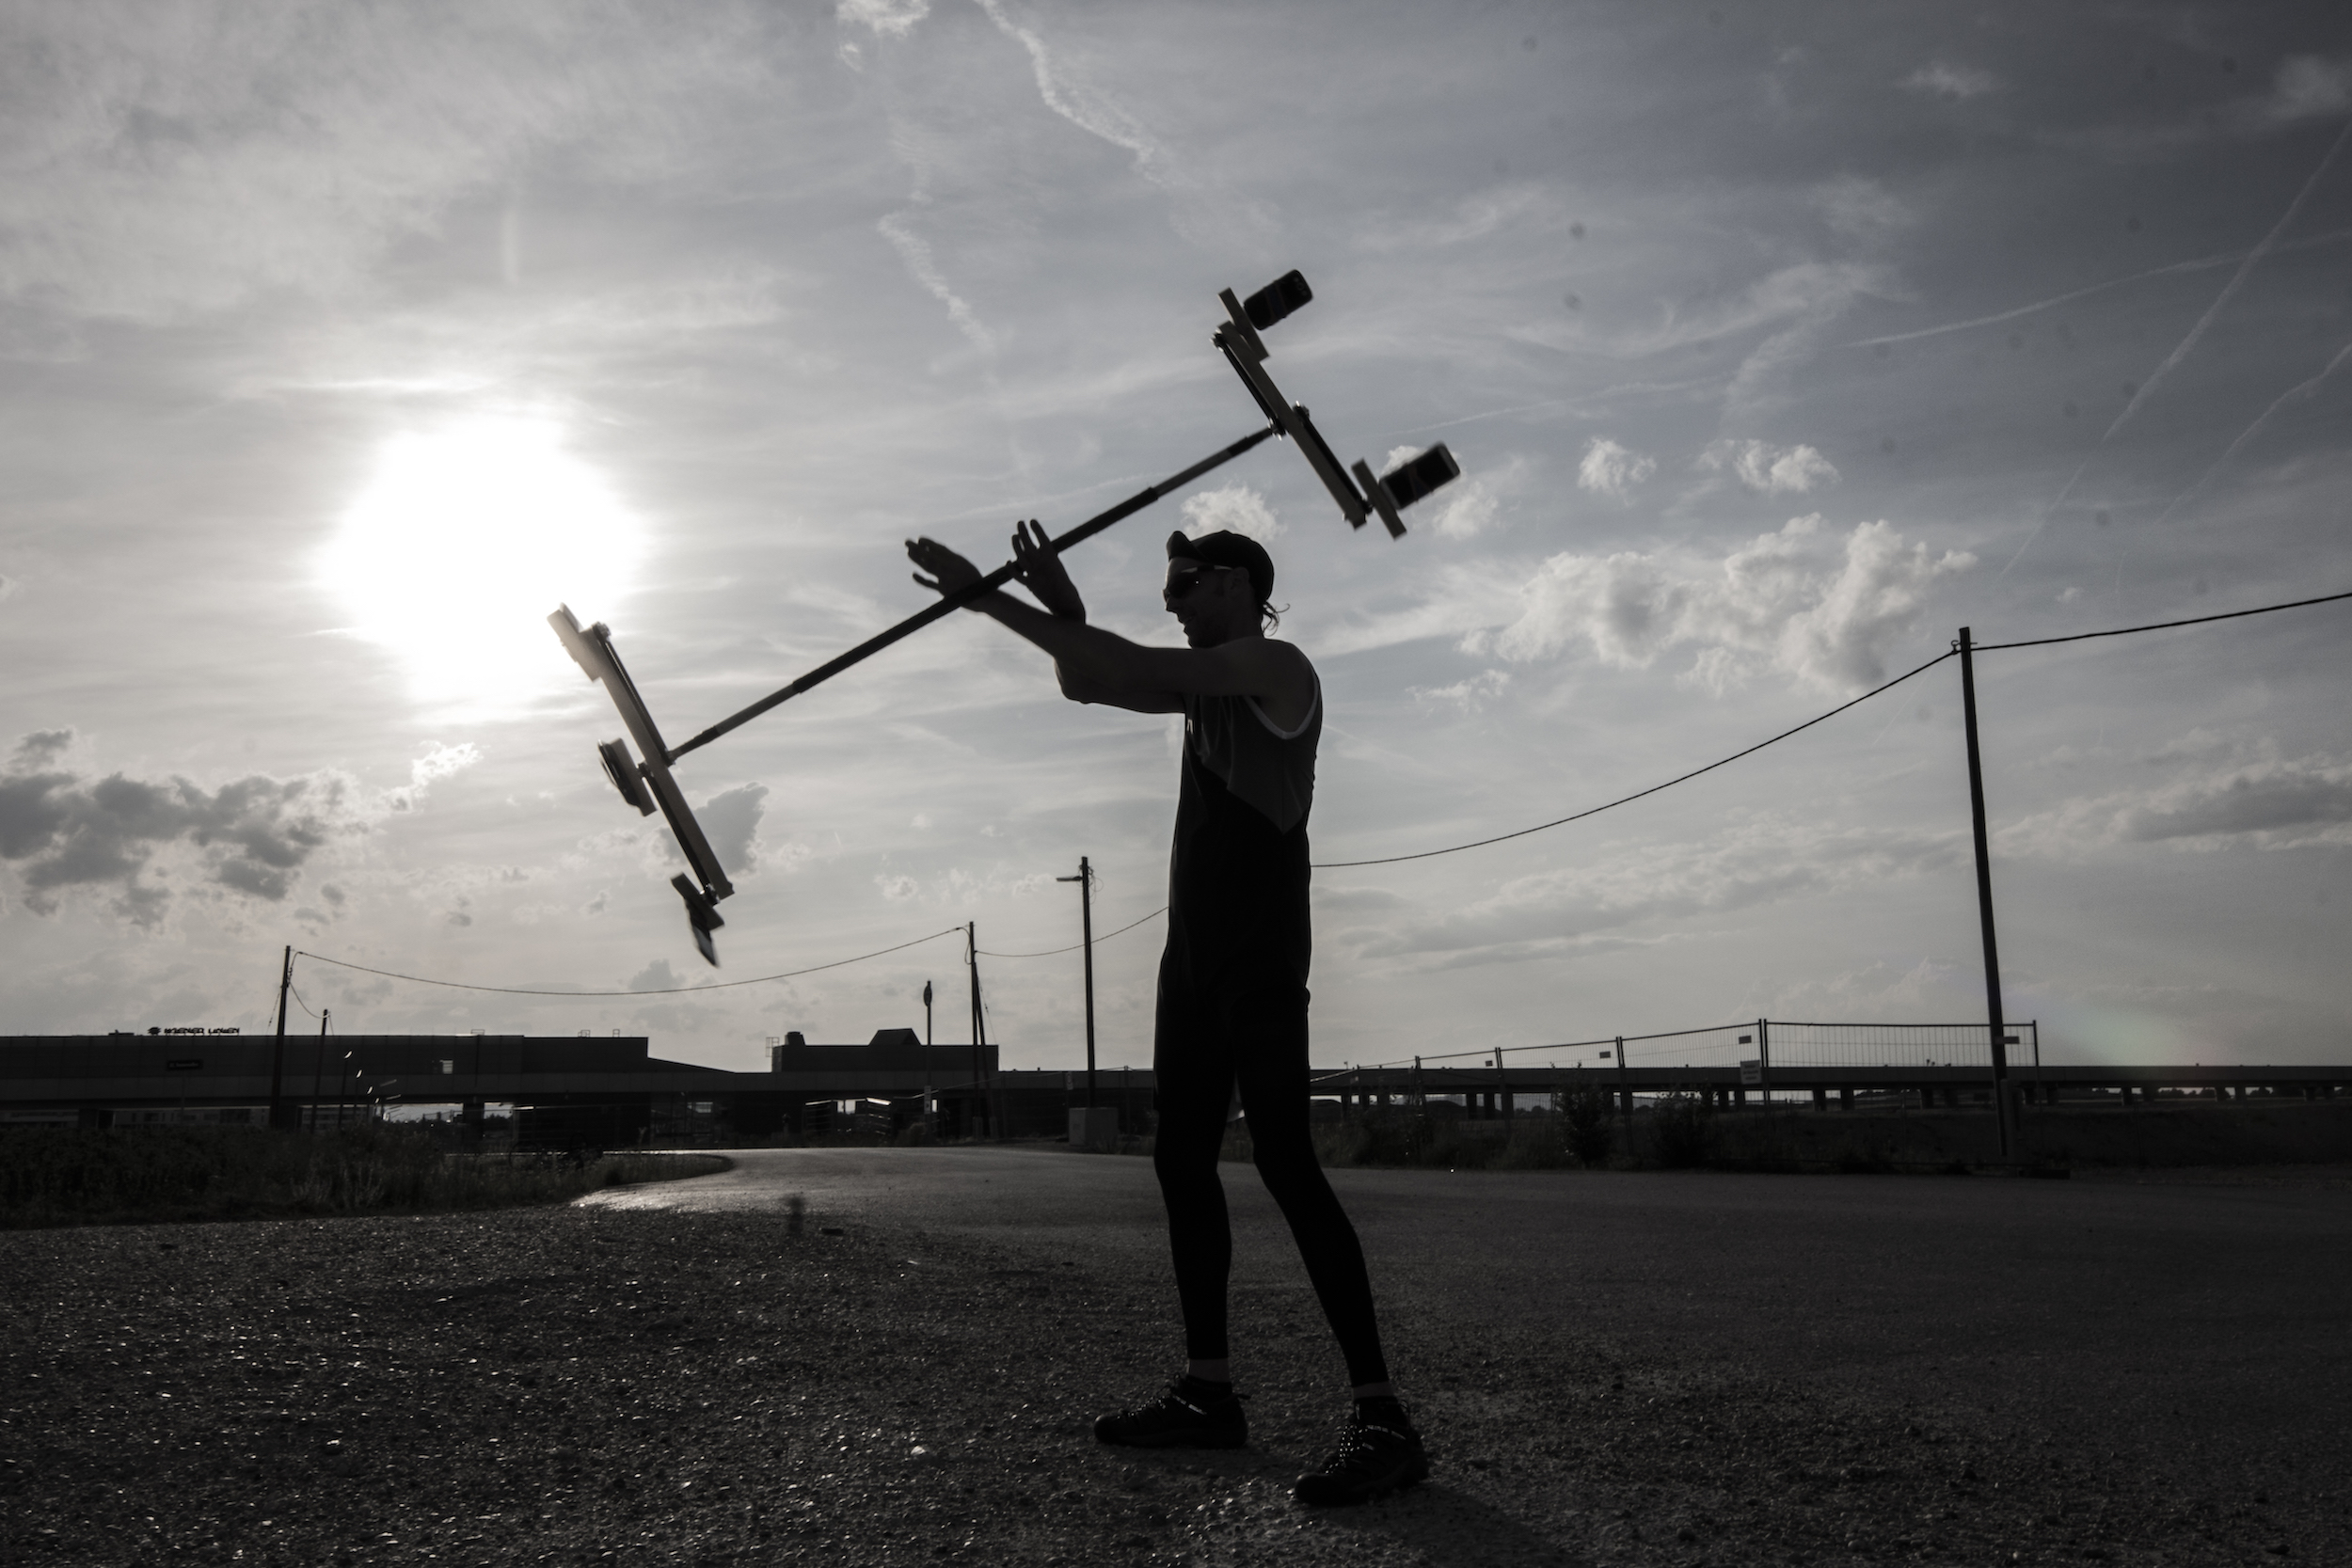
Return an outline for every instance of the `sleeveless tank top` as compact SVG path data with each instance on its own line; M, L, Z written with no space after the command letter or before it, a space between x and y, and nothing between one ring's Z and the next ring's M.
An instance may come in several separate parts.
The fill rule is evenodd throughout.
M1307 824L1312 802L1314 757L1323 718L1317 679L1307 717L1292 731L1277 730L1253 699L1244 696L1187 696L1183 771L1171 859L1169 935L1161 981L1197 990L1234 991L1305 986L1311 958Z

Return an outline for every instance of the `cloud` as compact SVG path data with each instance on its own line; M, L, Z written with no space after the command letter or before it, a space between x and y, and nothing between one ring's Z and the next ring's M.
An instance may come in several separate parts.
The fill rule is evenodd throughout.
M2206 851L2240 845L2266 850L2352 845L2352 764L2324 755L2286 761L2264 751L2249 762L2208 764L2161 785L2078 799L2013 824L1999 833L2000 847L2009 852L2069 860L2122 844L2169 844L2186 850Z
M1848 174L1823 183L1813 192L1813 202L1835 231L1847 239L1866 242L1879 240L1916 221L1910 207L1873 180Z
M1456 481L1445 490L1445 502L1428 526L1439 536L1465 540L1488 531L1498 520L1501 499L1497 485L1481 477ZM1382 474L1390 473L1428 449L1416 446L1401 446L1391 449L1379 468ZM1504 488L1514 483L1526 463L1523 457L1513 456L1493 478Z
M1283 532L1285 527L1259 492L1239 483L1201 492L1184 499L1180 508L1186 532L1195 537L1221 530L1230 530L1266 544Z
M1761 668L1775 668L1825 690L1851 690L1883 679L1883 653L1909 626L1933 582L1974 565L1974 556L1950 552L1932 558L1924 544L1907 543L1883 520L1858 525L1832 561L1820 547L1820 518L1800 517L1714 562L1673 549L1597 557L1564 552L1544 562L1520 588L1518 612L1505 624L1466 637L1466 651L1491 651L1517 663L1545 658L1582 641L1602 662L1623 668L1645 668L1671 648L1693 644L1700 651L1684 678L1720 694L1737 688Z
M1740 822L1710 842L1676 843L1619 850L1585 864L1514 879L1482 899L1433 918L1410 920L1385 929L1360 928L1327 938L1372 960L1422 960L1430 967L1450 967L1623 946L1622 934L1641 926L1682 922L1943 869L1960 863L1966 850L1960 832L1851 828L1770 816Z
M967 302L956 293L938 266L930 243L912 229L905 214L891 214L879 220L876 227L898 252L912 277L945 307L951 321L974 346L984 353L993 353L997 338L981 323Z
M453 776L479 762L483 753L470 742L447 747L434 742L425 755L411 763L409 785L386 791L384 800L387 809L396 812L409 811L421 804L434 784Z
M541 148L585 145L615 166L660 166L688 132L675 100L691 90L703 104L768 77L769 63L754 44L764 25L751 7L706 8L691 29L606 7L543 7L498 13L464 8L428 27L353 7L270 5L207 8L165 25L136 8L94 4L10 8L0 60L0 145L8 150L0 193L0 297L119 320L169 321L276 292L336 298L358 290L394 244L437 231L451 203L496 186Z
M276 903L287 897L306 862L335 834L359 829L352 781L328 771L284 780L256 775L208 790L182 777L150 783L117 773L97 781L45 766L71 737L71 732L40 732L20 741L12 769L0 777L0 860L16 863L28 906L45 915L58 908L58 895L72 888L112 889L116 911L140 926L160 922L171 902L171 890L157 884L180 870L229 894Z
M2282 121L2337 116L2352 106L2352 63L2310 55L2287 57L2278 69L2268 109L2272 119Z
M1133 154L1136 169L1156 183L1168 183L1166 155L1159 146L1130 115L1057 62L1040 33L1012 20L1001 0L977 0L981 8L1003 34L1020 43L1030 56L1036 87L1046 107L1081 129Z
M696 810L696 816L721 865L734 875L756 871L759 862L757 831L769 791L765 785L753 782L715 795Z
M1637 453L1607 436L1592 438L1579 465L1578 484L1586 491L1624 500L1632 487L1647 480L1657 470L1656 459Z
M873 880L887 900L901 901L914 896L919 891L918 885L913 878L895 874L877 874Z
M1445 687L1433 689L1410 688L1411 694L1418 702L1452 705L1467 714L1480 711L1490 702L1500 697L1511 680L1510 673L1500 669L1488 669L1476 675Z
M836 19L844 24L864 24L878 36L903 40L918 23L928 17L930 8L929 0L839 0L835 11Z
M1993 92L1999 84L1988 71L1939 61L1918 68L1899 84L1911 90L1953 101L1963 101Z
M10 767L10 771L29 771L48 767L70 749L76 737L76 732L71 728L31 732L20 737Z
M1818 450L1804 444L1778 449L1761 440L1721 439L1709 444L1699 460L1703 467L1718 470L1728 467L1747 488L1768 494L1806 493L1820 485L1837 483L1840 472Z
M666 958L656 958L627 982L625 989L633 991L651 991L678 990L684 987L683 978L674 971Z

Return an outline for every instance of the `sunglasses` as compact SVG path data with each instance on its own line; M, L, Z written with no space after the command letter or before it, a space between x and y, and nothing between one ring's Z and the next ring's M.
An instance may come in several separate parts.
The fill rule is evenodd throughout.
M1205 573L1229 571L1235 568L1192 563L1170 563L1164 588L1164 598L1170 601L1184 598L1202 580Z

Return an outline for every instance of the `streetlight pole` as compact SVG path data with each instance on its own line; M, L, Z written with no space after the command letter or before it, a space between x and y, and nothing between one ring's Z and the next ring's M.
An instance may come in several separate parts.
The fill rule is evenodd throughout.
M1081 888L1082 909L1082 941L1084 955L1085 1029L1086 1035L1086 1105L1090 1111L1096 1104L1096 1045L1093 973L1091 956L1090 893L1093 876L1088 857L1082 856L1078 876L1057 878L1057 882L1077 882Z

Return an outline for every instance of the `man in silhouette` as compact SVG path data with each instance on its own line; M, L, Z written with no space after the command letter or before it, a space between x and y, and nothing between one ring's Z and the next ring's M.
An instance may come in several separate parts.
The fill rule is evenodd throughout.
M1238 1087L1258 1170L1286 1217L1347 1365L1356 1401L1336 1451L1296 1483L1295 1496L1311 1504L1356 1503L1427 1476L1427 1458L1388 1376L1360 1243L1316 1161L1309 1128L1308 980L1311 954L1307 825L1322 710L1315 670L1296 647L1269 638L1274 563L1258 542L1231 531L1169 536L1163 605L1181 624L1187 648L1149 647L1087 625L1085 606L1041 528L1020 524L1013 540L1021 579L1043 610L994 592L970 605L1051 655L1064 696L1149 713L1184 713L1185 743L1171 864L1168 936L1159 973L1154 1056L1159 1118L1153 1164L1163 1193L1187 1347L1188 1370L1155 1400L1095 1421L1100 1440L1132 1447L1243 1447L1248 1429L1227 1358L1227 1291L1232 1238L1216 1164L1232 1097ZM906 546L923 586L952 594L981 575L964 558L926 537Z

